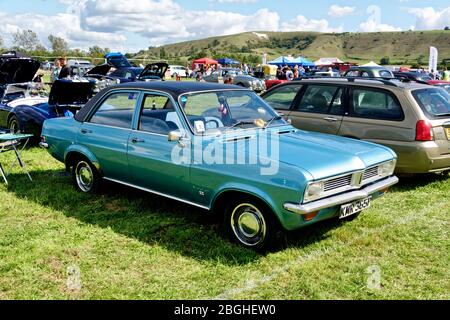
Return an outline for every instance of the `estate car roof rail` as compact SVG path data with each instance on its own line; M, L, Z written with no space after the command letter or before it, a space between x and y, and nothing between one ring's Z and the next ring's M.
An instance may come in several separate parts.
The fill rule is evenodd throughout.
M396 81L400 81L400 79L392 78L367 77L337 77L317 76L306 76L308 77L304 77L293 79L296 81L306 80L311 79L316 79L335 80L345 79L349 82L355 82L355 80L364 80L377 81L389 86L397 87L399 86L392 81L392 80Z

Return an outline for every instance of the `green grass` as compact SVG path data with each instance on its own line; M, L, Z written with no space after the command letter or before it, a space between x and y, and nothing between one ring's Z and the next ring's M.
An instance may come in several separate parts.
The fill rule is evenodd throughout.
M287 247L265 255L260 255L230 243L220 235L217 221L198 209L131 189L108 184L101 195L89 196L77 193L72 187L70 178L62 174L64 167L49 156L46 151L35 148L24 151L23 156L35 181L31 184L20 170L15 170L10 178L10 186L0 185L0 299L212 299L216 298L285 299L449 299L450 285L449 253L450 179L449 175L405 179L385 197L374 202L372 207L353 223L331 221L289 234ZM67 288L68 267L80 268L82 285L80 290ZM368 269L375 265L381 270L381 288L372 290L367 287ZM4 164L12 160L12 154L0 154L0 160Z

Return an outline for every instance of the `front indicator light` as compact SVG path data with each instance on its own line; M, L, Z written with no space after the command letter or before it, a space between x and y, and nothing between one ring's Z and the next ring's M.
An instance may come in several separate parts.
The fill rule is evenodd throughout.
M316 218L319 213L320 212L312 212L314 213L310 213L303 216L304 220L308 222L314 220L312 219Z

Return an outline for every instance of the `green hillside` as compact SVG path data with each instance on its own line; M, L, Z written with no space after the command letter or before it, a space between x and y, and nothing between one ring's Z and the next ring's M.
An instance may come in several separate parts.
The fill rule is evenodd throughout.
M439 61L450 58L450 31L418 31L363 33L347 33L335 34L311 32L249 32L240 34L203 39L172 44L159 47L150 48L146 51L139 52L135 58L157 59L165 59L171 62L184 62L198 57L207 56L215 58L226 56L234 56L249 61L259 62L261 54L266 52L270 59L283 55L304 56L313 60L323 57L338 57L342 60L361 63L373 60L377 62L384 57L390 57L390 64L411 64L418 63L424 65L428 63L429 47L434 45L439 51Z

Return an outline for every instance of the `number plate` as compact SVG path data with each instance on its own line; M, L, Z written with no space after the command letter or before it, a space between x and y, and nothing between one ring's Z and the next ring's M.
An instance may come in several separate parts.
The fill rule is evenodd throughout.
M448 139L450 140L450 128L445 128L445 131Z
M343 219L358 213L364 210L369 208L371 204L372 197L369 197L362 200L356 201L350 204L342 205L341 210L339 218Z

